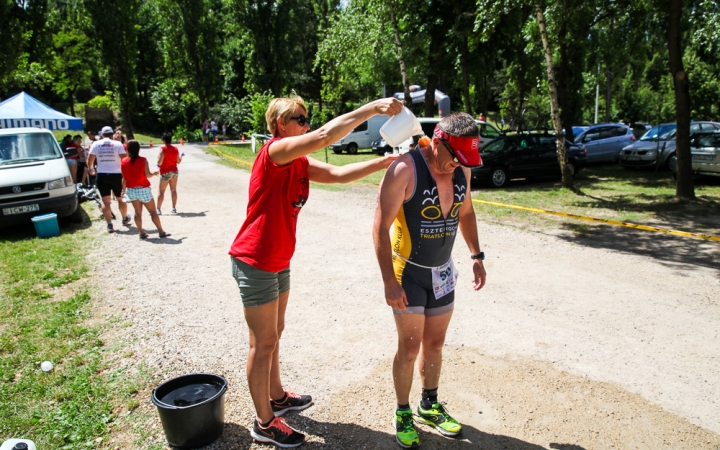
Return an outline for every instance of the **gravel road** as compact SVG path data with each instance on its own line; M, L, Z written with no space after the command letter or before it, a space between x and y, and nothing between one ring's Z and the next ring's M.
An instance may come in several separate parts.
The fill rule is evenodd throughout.
M460 237L453 256L461 275L455 310L448 334L439 396L466 428L461 439L447 439L420 425L423 448L556 449L720 449L720 270L720 244L600 226L580 236L564 230L537 232L479 222L480 243L487 256L488 283L479 293L472 291L469 253ZM185 373L208 372L224 375L232 385L226 397L226 424L223 436L207 449L271 448L251 441L248 430L254 416L244 375L248 344L247 331L227 252L245 216L249 173L219 165L198 146L184 145L186 155L180 167L178 214L160 217L171 238L161 240L146 214L145 223L151 239L140 242L134 225L107 236L102 221L94 223L102 245L94 254L98 288L97 315L121 317L106 339L121 343L126 356L119 364L135 368L144 363L158 382ZM376 191L362 185L341 192L313 189L299 219L297 251L291 265L292 287L281 356L285 388L314 395L315 405L301 414L287 414L289 424L310 434L305 448L396 449L391 423L394 401L390 368L396 340L393 317L385 302L370 235ZM134 416L146 421L137 425L151 432L145 444L164 442L164 436L147 388ZM111 437L111 447L125 448L132 439L120 431ZM411 398L413 407L419 401L420 383L416 377ZM154 162L157 148L140 151ZM169 193L163 211L170 211Z

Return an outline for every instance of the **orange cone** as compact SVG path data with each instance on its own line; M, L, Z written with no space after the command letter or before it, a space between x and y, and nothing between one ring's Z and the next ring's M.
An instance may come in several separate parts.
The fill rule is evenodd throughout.
M244 144L245 140L245 137L243 133L242 137L242 141Z
M153 145L151 138L149 142L149 147L151 147L152 149Z
M215 140L216 145L218 142L218 138L216 135Z

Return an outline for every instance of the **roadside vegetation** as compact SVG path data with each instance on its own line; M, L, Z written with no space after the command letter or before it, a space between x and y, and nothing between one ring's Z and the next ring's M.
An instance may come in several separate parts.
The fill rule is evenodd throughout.
M101 446L118 415L132 410L137 403L133 397L142 384L141 376L110 369L117 349L108 349L101 333L113 321L93 315L92 305L93 293L90 268L86 258L95 238L87 220L85 224L61 226L61 236L45 239L36 238L32 227L0 229L0 399L0 442L10 438L25 438L33 440L39 449L91 448ZM46 373L40 368L43 361L50 361L55 367Z
M697 201L678 201L675 196L675 181L669 171L639 170L628 171L615 164L593 164L577 174L574 181L578 193L562 188L559 179L514 180L506 188L496 189L477 183L473 185L473 199L548 210L592 217L707 234L720 234L720 179L704 178L696 180ZM559 223L570 223L572 229L581 232L594 224L590 222L491 205L476 202L474 206L479 218L486 221L525 228L538 228L557 227ZM255 157L248 145L222 145L214 148L244 163L225 158L220 163L249 171ZM367 150L356 155L328 153L328 163L342 165L378 157ZM360 184L378 185L385 172L381 171L356 182ZM315 158L325 162L325 149L311 154ZM217 154L212 146L208 152ZM349 189L342 186L331 189ZM316 184L320 189L327 186Z

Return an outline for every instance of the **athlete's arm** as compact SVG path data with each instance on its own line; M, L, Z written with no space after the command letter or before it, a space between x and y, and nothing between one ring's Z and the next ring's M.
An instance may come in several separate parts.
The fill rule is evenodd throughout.
M308 156L308 176L311 181L322 183L346 183L357 180L380 170L388 168L397 157L397 154L388 156L367 161L350 164L343 166L336 166L322 162Z
M384 285L386 303L394 309L403 310L407 309L408 302L404 290L396 279L392 262L392 251L389 230L403 203L412 193L414 186L414 169L409 155L402 155L390 166L383 179L379 189L378 200L372 232L376 254L378 261Z
M93 164L95 160L95 154L93 153L89 153L87 157L87 161L86 162L88 169L88 171L92 171L95 170L93 166Z
M161 166L164 160L164 150L161 150L160 155L159 153L157 165L160 166Z
M268 155L273 162L278 165L287 165L295 159L309 154L319 149L326 147L347 135L356 127L364 121L377 114L382 114L390 116L397 114L402 110L402 103L395 98L377 99L362 106L356 110L338 117L332 120L318 129L300 136L288 137L273 143L268 149Z
M472 255L477 254L481 251L478 238L477 227L477 221L472 202L470 186L468 181L465 198L459 212L459 224L460 230ZM473 283L473 287L476 291L480 289L485 285L486 277L486 273L482 260L476 258L473 262L473 272L474 278ZM471 180L470 169L464 168L466 180Z

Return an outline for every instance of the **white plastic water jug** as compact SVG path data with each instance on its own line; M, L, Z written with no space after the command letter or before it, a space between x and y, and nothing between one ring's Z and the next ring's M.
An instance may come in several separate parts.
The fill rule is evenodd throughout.
M0 450L36 450L36 447L32 440L26 439L11 439L4 441L0 447Z
M403 107L402 111L396 115L392 116L379 130L380 134L391 147L396 147L409 138L415 135L422 134L423 131L419 122L415 116L407 107Z

